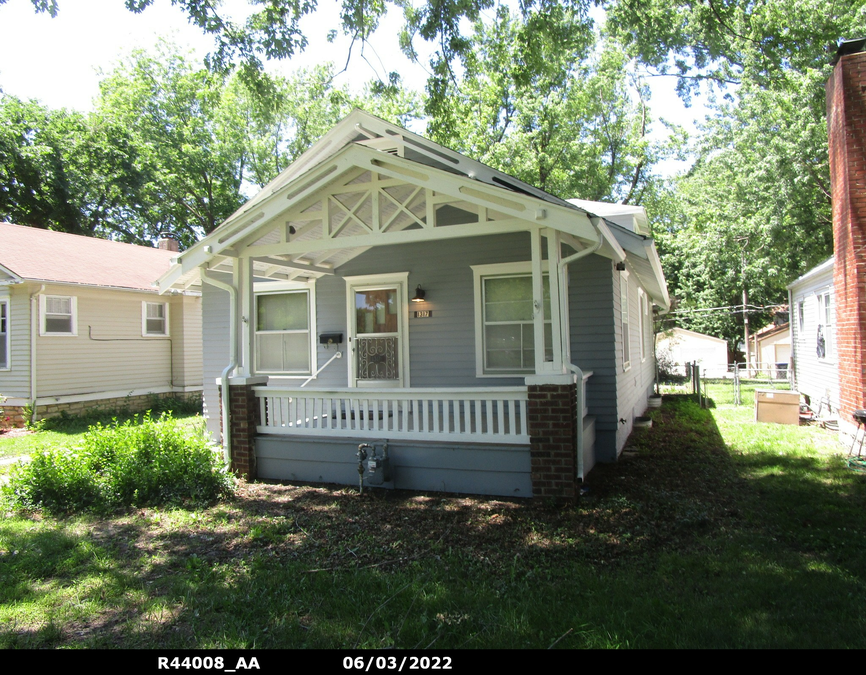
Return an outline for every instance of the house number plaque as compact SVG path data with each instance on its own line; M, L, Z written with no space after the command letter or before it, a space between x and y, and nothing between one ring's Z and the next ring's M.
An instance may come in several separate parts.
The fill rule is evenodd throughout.
M414 318L428 318L432 317L432 311L430 310L423 310L421 311L414 311Z

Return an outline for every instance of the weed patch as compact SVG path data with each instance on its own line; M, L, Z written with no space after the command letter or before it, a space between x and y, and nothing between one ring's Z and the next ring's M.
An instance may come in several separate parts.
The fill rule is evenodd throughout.
M107 511L123 507L210 503L231 492L232 480L202 434L192 432L168 414L154 420L149 413L140 418L109 426L98 424L85 433L78 447L55 447L38 449L32 454L30 463L13 468L8 485L2 489L14 509L42 509L55 514L85 511Z

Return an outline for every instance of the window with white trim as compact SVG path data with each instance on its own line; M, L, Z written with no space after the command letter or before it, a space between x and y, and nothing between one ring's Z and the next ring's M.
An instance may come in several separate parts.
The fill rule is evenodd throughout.
M805 326L805 318L804 301L800 300L796 303L797 309L797 339L802 340L804 336Z
M818 312L816 344L816 352L819 359L831 359L835 358L835 344L833 306L830 290L828 289L817 294L818 306Z
M630 369L630 338L629 315L628 292L628 279L627 272L620 272L621 310L622 342L623 368L625 370Z
M647 350L647 338L646 331L648 323L648 303L647 296L643 289L639 287L638 291L639 299L639 326L640 348L640 356L642 362L646 360Z
M142 301L142 333L143 337L154 336L164 337L169 335L169 326L168 319L169 315L168 304Z
M529 263L473 266L476 288L476 338L477 374L481 376L502 376L531 374L535 372L535 347L533 285ZM543 277L544 338L545 361L553 361L551 309L549 278L546 272Z
M9 302L5 299L0 299L0 369L8 369L10 366L10 351L9 328Z
M256 294L255 358L256 372L292 375L311 375L312 351L311 291L307 288L297 290L286 290Z
M40 295L40 311L41 315L40 330L40 335L47 336L77 336L77 298L73 296Z

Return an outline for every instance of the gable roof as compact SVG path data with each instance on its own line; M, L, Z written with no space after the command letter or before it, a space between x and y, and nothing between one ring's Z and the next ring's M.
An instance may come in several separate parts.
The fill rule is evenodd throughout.
M254 260L254 274L283 274L280 268L295 270L289 274L311 276L327 274L370 247L384 243L380 235L387 230L390 243L399 243L417 235L417 228L427 229L431 237L447 238L525 231L527 224L561 231L568 245L577 250L600 243L599 253L621 262L628 256L619 236L611 232L602 214L591 212L586 206L597 204L609 217L623 219L624 229L611 219L608 224L632 235L631 252L644 259L634 265L641 277L654 277L644 285L658 305L667 311L670 303L656 249L643 233L646 214L642 207L562 200L528 184L363 111L357 108L209 235L178 258L177 265L159 279L161 293L171 288L188 288L199 283L199 269L204 266L214 271L244 249ZM357 181L370 183L373 174L389 185L406 184L405 194L382 195L392 213L398 212L403 223L388 216L382 228L363 222L375 208L362 197L334 201L334 208L340 210L342 220L334 221L331 211L314 209L308 200L332 188L351 193ZM464 204L478 216L472 227L449 227L467 221L456 219L443 228L424 211L425 201L412 201L422 189L434 210ZM313 221L322 222L314 228L304 224ZM480 212L499 214L481 217Z
M123 289L155 291L152 283L168 270L177 253L170 251L6 223L0 223L0 267L17 281L51 282Z

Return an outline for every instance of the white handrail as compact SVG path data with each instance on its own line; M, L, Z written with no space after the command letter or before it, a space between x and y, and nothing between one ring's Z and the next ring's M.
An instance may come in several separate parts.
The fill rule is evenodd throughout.
M331 358L312 375L299 386L304 388L308 383L314 379L332 362L336 359L342 358L342 351L337 351Z

